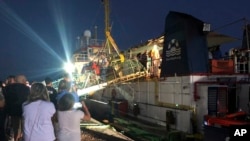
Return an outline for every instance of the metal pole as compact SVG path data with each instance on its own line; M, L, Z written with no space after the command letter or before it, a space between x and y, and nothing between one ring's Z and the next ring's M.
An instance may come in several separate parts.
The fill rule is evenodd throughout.
M95 45L97 45L97 28L99 27L95 26L94 29L95 27L95 32L94 37L95 41Z
M248 25L246 21L245 20L246 32L245 30L246 38L247 48L248 52L247 50L248 58L248 74L250 71L250 59L249 46L249 40L248 29Z
M106 32L109 31L110 33L110 26L109 17L110 13L109 6L109 0L104 0L105 15L105 34L106 36Z

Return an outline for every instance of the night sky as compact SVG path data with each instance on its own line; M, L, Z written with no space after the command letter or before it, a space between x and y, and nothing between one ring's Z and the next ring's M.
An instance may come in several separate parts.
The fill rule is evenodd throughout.
M104 38L104 9L101 0L0 0L0 79L3 80L9 75L25 74L29 81L42 81L47 75L54 79L60 77L62 69L63 62L67 60L67 54L69 57L76 48L76 44L77 36L81 35L86 29L94 31L94 26L98 26L98 38ZM195 0L110 0L111 13L110 18L112 29L111 33L121 51L140 43L159 36L163 33L165 19L169 11L175 11L189 14L207 23L211 23L211 29L241 39L244 22L242 18L250 19L250 2L247 0L233 1L223 0L211 0L207 1ZM231 47L240 46L241 42L237 42L231 46L221 47L225 50ZM240 20L231 25L230 23Z

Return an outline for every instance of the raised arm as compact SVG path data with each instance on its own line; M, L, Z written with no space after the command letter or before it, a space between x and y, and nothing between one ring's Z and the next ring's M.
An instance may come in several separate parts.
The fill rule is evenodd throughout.
M84 101L81 101L83 112L84 110L84 115L83 120L88 121L91 119L91 116L87 107L88 106L86 106Z

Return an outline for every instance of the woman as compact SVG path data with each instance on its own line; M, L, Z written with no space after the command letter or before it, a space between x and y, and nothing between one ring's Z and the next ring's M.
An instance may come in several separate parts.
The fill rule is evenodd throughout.
M59 130L57 139L60 141L79 141L81 140L81 136L80 125L81 120L90 120L91 118L91 116L88 110L88 109L83 101L81 102L83 111L82 110L78 110L73 108L74 102L74 97L69 93L68 93L64 95L60 99L58 103L58 116Z
M24 132L24 140L27 141L54 141L55 139L54 130L53 125L51 119L55 113L56 111L55 107L53 103L49 101L49 98L46 86L41 83L33 83L31 86L30 96L29 94L28 99L23 105L23 109L24 125L24 129L23 134Z

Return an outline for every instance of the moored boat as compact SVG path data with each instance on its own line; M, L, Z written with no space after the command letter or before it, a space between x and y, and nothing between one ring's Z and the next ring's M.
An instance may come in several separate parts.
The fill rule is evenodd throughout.
M82 67L92 61L93 57L87 56L93 51L89 48L80 52L87 57L85 60L78 59L78 54L75 55L75 63L79 64L77 68L77 73L85 76L82 80L78 76L74 78L80 83L84 83L78 89L78 96L87 96L87 104L98 109L97 114L103 118L111 120L110 115L117 117L132 117L158 125L165 126L167 131L177 130L189 134L200 134L204 136L204 140L211 140L211 132L209 127L217 128L215 126L228 127L238 125L248 125L250 124L246 117L249 115L249 93L250 88L249 75L249 47L248 30L245 30L245 42L241 49L235 48L229 50L227 56L220 55L220 46L227 43L236 41L238 39L209 30L205 30L207 25L202 21L190 15L172 11L167 15L164 35L158 38L150 40L146 43L132 48L124 52L125 58L124 62L121 61L120 52L110 34L110 30L107 31L107 41L105 45L111 44L114 48L107 55L114 54L110 56L110 75L106 81L100 81L90 84L91 75L87 72L82 74ZM107 52L99 48L98 52L94 52L95 57L99 53ZM219 140L225 140L229 135L229 133L222 136ZM160 57L154 58L155 51L159 53ZM146 58L146 63L142 56L143 53ZM238 113L238 111L244 111L244 113ZM244 120L238 118L243 116ZM219 128L219 130L224 130L224 128ZM134 60L130 58L137 58Z

